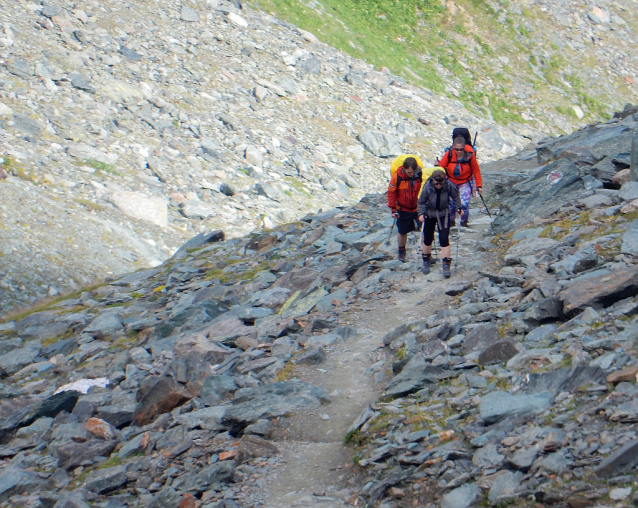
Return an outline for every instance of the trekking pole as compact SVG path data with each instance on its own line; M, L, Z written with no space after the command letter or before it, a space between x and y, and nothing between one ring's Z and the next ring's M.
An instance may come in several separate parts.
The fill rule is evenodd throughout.
M486 204L484 199L483 198L481 193L477 191L480 197L481 201L482 201L487 213L490 218L492 217L490 212Z
M390 244L390 240L396 223L396 219L394 219L389 236L385 243L386 246Z

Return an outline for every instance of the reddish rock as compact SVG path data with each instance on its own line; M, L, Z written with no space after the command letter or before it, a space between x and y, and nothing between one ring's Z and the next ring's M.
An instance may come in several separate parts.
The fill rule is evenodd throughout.
M632 382L636 380L636 374L638 374L638 368L634 366L630 366L621 370L610 373L606 378L607 382L614 384L617 384L621 382Z
M271 442L254 435L244 435L240 440L235 459L236 464L238 465L252 458L261 457L271 457L277 455L279 452L278 448Z
M201 502L199 501L193 496L191 494L185 493L182 497L182 498L178 507L179 508L197 508L200 506Z
M166 413L190 400L193 396L186 388L169 377L161 377L140 400L135 410L133 417L135 422L139 425L145 425L151 422L156 416Z
M85 429L92 434L102 439L108 440L116 438L116 433L115 429L112 425L105 421L101 419L97 418L89 418L85 424Z

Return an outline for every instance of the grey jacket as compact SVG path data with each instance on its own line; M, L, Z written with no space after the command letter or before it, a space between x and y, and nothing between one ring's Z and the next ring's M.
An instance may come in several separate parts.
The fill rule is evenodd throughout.
M437 218L441 227L447 227L447 221L451 203L457 209L462 209L462 204L459 193L458 188L447 179L441 188L437 206L437 190L432 184L432 179L429 179L424 186L419 196L417 206L418 216L422 215L429 218ZM442 223L440 219L444 219Z

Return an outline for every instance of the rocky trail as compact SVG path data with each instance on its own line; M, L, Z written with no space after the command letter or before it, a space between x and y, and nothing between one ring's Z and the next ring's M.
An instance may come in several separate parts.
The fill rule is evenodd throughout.
M474 202L469 227L459 230L458 268L444 281L437 265L429 276L421 275L412 237L408 264L396 260L395 238L386 246L391 221L383 195L369 194L353 205L344 205L242 238L226 239L218 232L196 235L159 267L121 275L0 323L0 504L25 508L126 508L218 508L296 506L353 506L470 508L478 505L536 507L628 506L637 502L638 422L638 183L630 180L632 138L638 125L636 109L629 107L613 119L560 138L549 138L509 159L483 168L491 219Z

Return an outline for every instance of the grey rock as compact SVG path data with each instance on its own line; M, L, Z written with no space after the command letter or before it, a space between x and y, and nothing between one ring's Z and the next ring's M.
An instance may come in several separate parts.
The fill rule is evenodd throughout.
M499 468L503 462L505 457L497 451L497 444L489 444L484 447L477 450L472 457L472 462L475 466L483 468Z
M194 9L186 6L183 6L180 13L180 19L184 21L191 22L197 22L200 20L198 12Z
M551 407L553 402L553 398L550 393L546 392L528 395L514 395L504 392L490 392L486 396L482 397L479 408L481 416L487 425L496 423L507 418L539 413Z
M222 420L226 412L226 406L216 406L201 409L180 415L177 418L178 421L190 429L199 427L206 430L215 431L225 430L227 428L226 424L222 423Z
M28 79L34 75L34 69L32 65L23 60L19 59L14 59L9 61L6 65L7 71L14 75L24 79Z
M195 474L188 475L181 483L180 489L194 495L198 495L209 490L221 490L222 486L232 480L235 467L233 461L223 461L208 467Z
M520 484L523 475L519 472L513 472L508 471L499 475L493 482L488 494L488 501L493 504L498 501L502 501L504 496L515 496L516 490Z
M401 372L388 383L384 396L387 398L393 398L402 396L416 392L430 385L453 376L453 373L445 370L439 367L433 367L426 364L424 356L420 353L413 356L405 366Z
M638 440L631 440L603 460L596 468L594 472L599 478L610 478L621 474L634 468L638 463Z
M399 155L402 151L399 138L391 134L378 131L368 131L359 136L360 141L369 152L378 157L391 157Z
M474 483L470 483L457 488L445 494L441 500L441 508L468 508L474 504L481 492L480 487Z
M257 435L265 437L269 437L272 427L271 422L266 419L261 419L252 424L248 426L244 429L245 435L250 434Z
M111 312L104 312L98 315L83 331L85 333L96 333L100 332L104 334L109 334L123 330L124 326L121 318L117 312Z
M170 487L165 487L157 493L153 498L151 502L148 504L148 508L178 508L182 499L183 494L176 491Z
M517 469L522 470L526 470L530 468L536 459L539 453L537 448L533 446L530 447L522 448L518 450L509 458L509 462Z
M598 367L580 366L574 366L543 373L530 373L526 374L516 388L518 392L529 394L536 394L548 392L554 396L562 392L576 392L579 388L593 384L606 384L606 375L604 371Z
M10 464L1 471L0 476L0 502L7 502L11 496L28 494L40 491L45 485L45 481L32 472L23 470L16 466Z
M85 483L85 488L92 492L103 495L116 490L126 483L127 479L126 468L122 465L101 469L89 475Z
M246 426L260 419L277 417L304 409L313 409L321 406L321 404L330 400L321 388L309 385L299 381L283 381L248 389L244 389L239 392L228 407L221 422L235 434L241 432Z
M233 376L227 375L216 375L214 376L209 376L204 382L199 396L206 405L214 406L220 403L236 390L238 389Z
M638 199L638 182L630 181L623 184L618 195L622 200L627 201L632 201Z
M41 11L41 14L46 17L51 18L58 16L59 16L65 13L64 9L56 5L50 4L46 4L48 5L44 5Z
M142 55L135 51L127 47L121 47L119 51L118 52L127 59L135 62L140 61L143 59Z
M310 348L297 360L297 364L317 365L326 361L326 354L321 346L315 346Z
M638 218L632 221L627 230L622 236L622 240L621 253L628 254L634 256L638 256Z
M8 374L13 374L35 361L35 360L39 355L39 350L30 347L21 348L15 349L1 356L0 357L0 369L1 369Z
M29 134L36 137L40 137L42 130L40 123L36 120L25 115L18 114L13 117L14 125L17 130L24 133Z
M66 443L58 448L58 467L68 470L74 469L81 465L84 461L93 461L98 456L105 457L109 457L116 445L117 441L108 441L97 439L81 443L73 442Z
M480 365L487 365L499 363L505 363L510 359L516 355L519 351L514 343L510 341L501 341L484 349L479 356L478 361Z
M475 351L482 351L488 347L493 345L499 342L499 335L497 327L492 324L486 324L484 325L478 325L467 334L463 343L462 348L463 354L466 355Z
M542 217L548 217L560 208L564 202L578 197L584 189L583 183L577 166L566 159L561 159L547 165L539 171L531 178L509 188L501 196L501 204L499 214L493 223L493 230L497 233L518 229L532 221L540 212Z
M96 88L92 84L90 78L80 74L74 74L71 78L71 83L73 87L90 93L96 93Z

